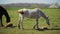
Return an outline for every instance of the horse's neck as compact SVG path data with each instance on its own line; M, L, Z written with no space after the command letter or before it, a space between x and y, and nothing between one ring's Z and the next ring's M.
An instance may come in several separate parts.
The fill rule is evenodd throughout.
M45 20L47 18L45 14L43 13L41 13L41 15Z
M44 15L45 16L41 16L45 19L48 18Z

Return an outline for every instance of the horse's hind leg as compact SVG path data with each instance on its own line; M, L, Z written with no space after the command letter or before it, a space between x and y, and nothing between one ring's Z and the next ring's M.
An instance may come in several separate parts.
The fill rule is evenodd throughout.
M22 26L22 29L24 29L23 26L23 22L19 21L18 27L20 30Z
M22 26L22 29L24 29L23 26L23 16L20 16L20 18L18 26L19 30Z
M20 30L20 21L19 19L18 27Z

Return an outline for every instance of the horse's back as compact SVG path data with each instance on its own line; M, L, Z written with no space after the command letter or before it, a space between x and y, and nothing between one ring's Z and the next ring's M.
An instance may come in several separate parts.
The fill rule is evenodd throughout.
M26 17L32 18L36 18L36 17L39 12L39 11L36 10L38 9L31 9L33 10L28 10L28 15Z
M30 18L34 18L42 16L46 16L45 15L39 8L34 8L36 9L22 9L24 13L23 15L26 17Z

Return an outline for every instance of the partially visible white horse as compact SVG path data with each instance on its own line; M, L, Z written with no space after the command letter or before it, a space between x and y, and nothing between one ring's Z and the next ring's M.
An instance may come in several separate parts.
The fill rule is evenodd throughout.
M21 25L23 30L24 29L23 26L23 21L24 17L32 18L33 20L33 18L36 19L36 23L33 28L35 29L39 29L38 24L38 20L41 16L45 19L47 24L50 25L48 17L46 17L46 16L39 8L35 8L35 9L30 10L32 9L20 9L18 10L19 16L19 20L18 29L19 27L19 30Z

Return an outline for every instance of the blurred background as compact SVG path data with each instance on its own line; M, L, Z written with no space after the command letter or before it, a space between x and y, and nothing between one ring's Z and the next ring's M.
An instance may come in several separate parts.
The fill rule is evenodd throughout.
M0 5L4 6L5 8L9 7L13 7L24 8L37 8L35 7L40 8L60 8L60 0L0 0Z

